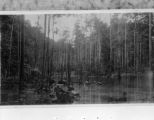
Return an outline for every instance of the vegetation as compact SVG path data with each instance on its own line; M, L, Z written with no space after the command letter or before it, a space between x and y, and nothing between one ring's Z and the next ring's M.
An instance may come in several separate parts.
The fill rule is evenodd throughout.
M66 15L44 15L44 24L43 29L41 28L39 15L36 26L32 26L29 21L25 20L24 16L1 16L1 33L2 41L1 39L2 75L2 104L39 104L72 103L79 100L81 95L78 91L82 88L76 89L76 85L79 84L79 86L95 84L107 89L106 93L112 89L115 87L119 88L118 94L116 98L108 97L108 101L112 102L120 100L124 102L128 101L129 88L136 90L136 88L143 90L145 87L145 83L143 75L147 69L153 70L153 37L154 33L153 28L153 14L149 13L141 13L143 14L136 13L128 14L112 14L110 18L110 23L103 22L97 15L92 15L84 21L84 25L77 21L74 26L73 35L70 37L69 31L65 30L63 33L62 38L56 41L55 36L57 33L55 20ZM133 101L135 98L136 94L134 94Z

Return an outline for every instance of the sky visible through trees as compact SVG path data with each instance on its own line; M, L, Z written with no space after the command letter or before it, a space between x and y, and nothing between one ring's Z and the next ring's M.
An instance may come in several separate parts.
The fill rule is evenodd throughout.
M63 33L65 30L69 31L69 35L72 36L73 34L73 30L76 22L78 21L82 27L85 27L85 23L86 19L91 18L91 16L94 16L90 14L83 15L85 14L81 15L81 14L79 15L63 15L60 17L56 17L55 28L56 29L58 29L59 30L56 35L55 38L56 36L55 40L57 40L63 37ZM32 26L37 26L37 23L39 17L39 20L40 26L43 31L44 27L44 15L27 15L26 17L25 15L25 20L28 20ZM110 24L110 15L108 14L100 14L102 15L96 14L95 16L103 22L108 23L106 24ZM50 38L52 38L52 31L50 34Z
M56 14L34 15L9 15L0 16L2 25L1 29L2 67L2 104L61 104L82 103L80 104L89 103L105 103L138 102L153 102L153 60L154 54L153 49L154 45L153 40L154 33L153 26L154 22L153 13L105 13L107 14L101 13L97 14Z

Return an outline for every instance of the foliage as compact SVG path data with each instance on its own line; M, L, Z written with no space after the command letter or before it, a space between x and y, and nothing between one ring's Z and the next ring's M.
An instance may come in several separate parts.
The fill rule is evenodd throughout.
M78 22L74 25L73 36L71 39L66 29L63 34L63 38L57 41L54 40L55 30L55 22L50 23L50 18L54 21L56 17L60 17L64 15L59 16L55 16L45 15L44 26L44 33L39 24L33 26L27 21L19 19L22 16L1 16L1 32L2 39L1 43L2 67L2 83L8 82L11 78L15 81L23 84L24 89L35 89L36 93L33 94L43 95L43 91L49 96L52 94L56 94L57 100L52 102L64 103L73 102L76 95L69 91L69 88L73 86L73 83L85 84L86 83L90 84L90 82L101 82L108 81L112 80L112 76L116 74L118 75L118 79L120 82L121 75L138 73L139 72L143 72L149 65L149 61L153 62L153 57L149 58L150 48L150 39L154 35L153 26L151 30L151 34L149 34L149 27L153 22L153 17L151 24L149 21L149 14L154 15L150 13L138 14L134 13L130 14L115 14L111 16L110 23L108 24L104 22L95 15L91 15L91 19L87 18L83 26ZM65 85L60 89L59 88L54 91L53 84L58 87L59 81L64 81ZM20 74L22 68L23 70L23 76L21 80ZM24 48L23 52L21 48L22 40L23 42ZM21 59L21 54L23 54L23 65ZM52 32L52 38L48 35ZM23 25L24 33L21 27L21 25ZM97 78L94 80L89 80L93 78L91 77ZM64 95L67 99L62 99ZM67 90L63 90L66 86ZM49 101L51 100L53 99L49 97ZM153 47L153 40L151 45ZM152 51L151 56L154 55ZM50 84L52 80L54 83ZM136 76L139 74L135 74Z

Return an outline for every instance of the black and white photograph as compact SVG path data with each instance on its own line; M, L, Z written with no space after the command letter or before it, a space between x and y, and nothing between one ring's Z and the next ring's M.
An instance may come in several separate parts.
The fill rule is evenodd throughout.
M154 13L150 12L131 12L129 13L97 13L75 14L33 14L11 15L0 15L1 27L0 33L1 39L1 105L33 105L78 104L107 104L114 103L118 104L123 103L154 103L154 77L153 73L154 71Z

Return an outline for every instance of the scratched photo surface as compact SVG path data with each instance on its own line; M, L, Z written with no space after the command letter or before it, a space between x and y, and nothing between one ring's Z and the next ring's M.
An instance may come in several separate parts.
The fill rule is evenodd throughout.
M14 105L59 104L93 104L116 103L145 103L154 102L153 76L154 66L154 13L97 13L93 14L63 14L19 15L0 15L1 25L1 87L1 105Z
M137 9L150 8L154 8L154 0L0 0L0 10L92 10L109 9Z

